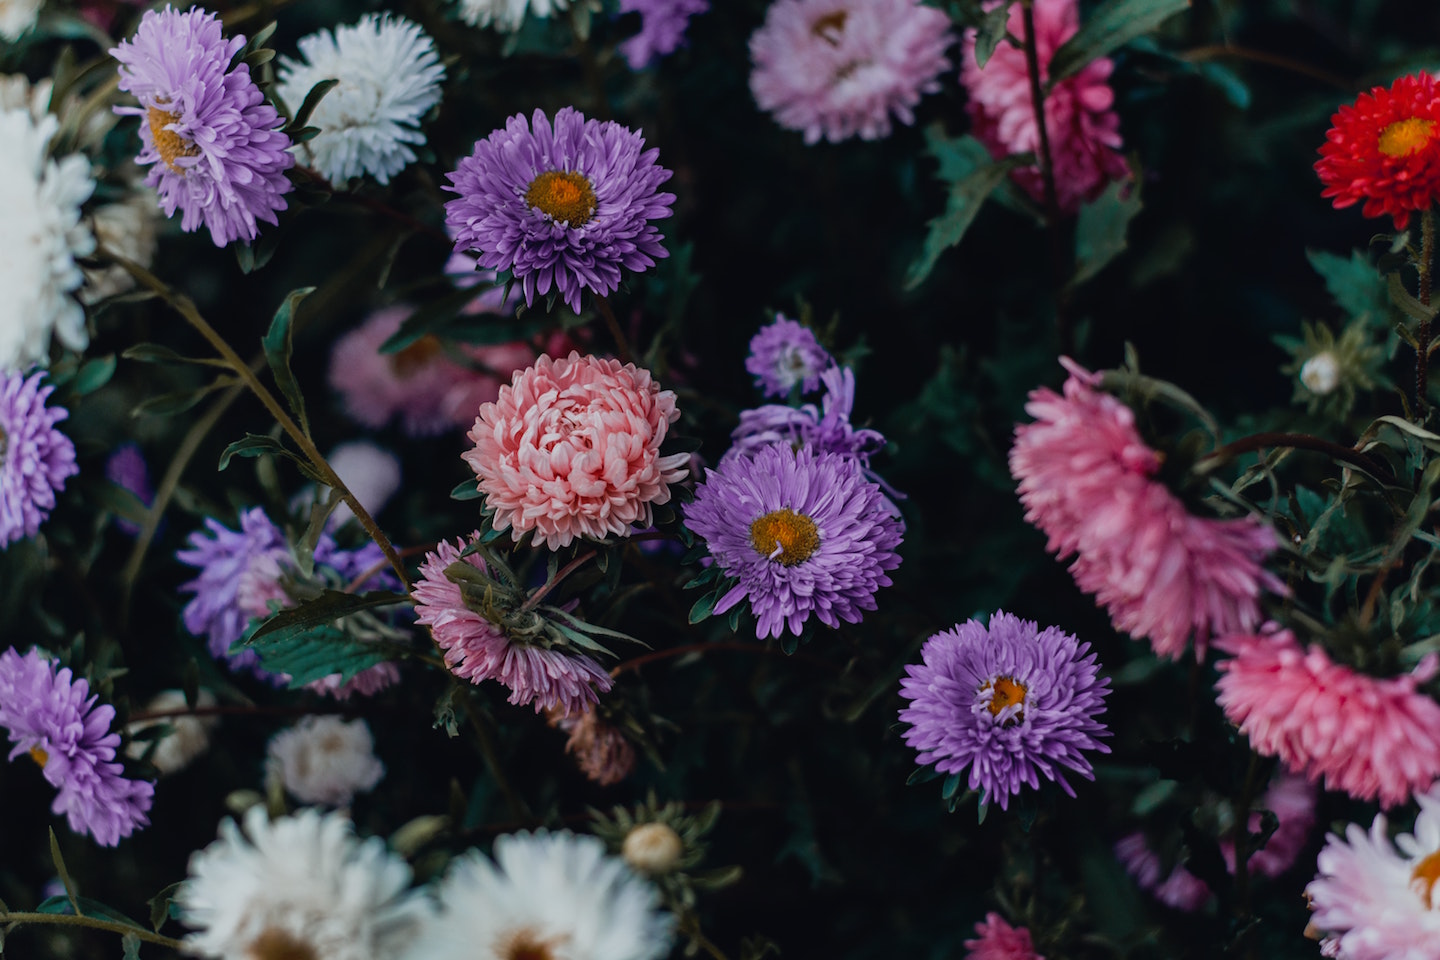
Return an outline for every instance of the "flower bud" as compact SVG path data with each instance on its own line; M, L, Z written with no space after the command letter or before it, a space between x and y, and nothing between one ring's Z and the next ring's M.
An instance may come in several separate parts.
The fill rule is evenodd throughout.
M661 874L674 870L684 851L683 842L675 830L666 824L658 822L650 822L637 825L625 837L622 847L622 858L636 870L649 874Z

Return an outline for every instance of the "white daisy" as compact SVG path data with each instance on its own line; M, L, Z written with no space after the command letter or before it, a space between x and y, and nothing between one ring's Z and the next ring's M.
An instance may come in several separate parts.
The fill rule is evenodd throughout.
M656 960L669 954L673 917L659 909L657 891L619 859L606 854L604 843L595 836L542 832L501 836L494 844L495 862L475 851L454 861L438 890L441 913L405 955L410 960L633 960Z
M216 715L191 716L178 715L161 719L139 721L127 725L127 732L132 737L144 730L162 724L169 726L170 730L155 746L149 762L163 775L172 774L186 767L209 748L210 732L219 721ZM187 703L183 690L163 690L145 705L144 712L153 713L186 709ZM150 747L151 740L131 740L125 752L134 759L140 759ZM199 689L195 706L202 708L215 707L217 700L209 690Z
M374 755L372 734L363 718L347 722L333 715L307 716L294 726L277 734L269 743L267 754L267 774L281 783L287 792L304 804L348 805L356 792L369 792L384 775L384 766Z
M1357 824L1348 825L1345 840L1331 833L1318 859L1318 876L1305 888L1312 908L1312 926L1330 934L1334 955L1349 960L1417 960L1436 957L1440 936L1440 790L1440 782L1416 798L1421 808L1412 834L1399 834L1392 843L1388 836L1385 816L1378 813L1368 834Z
M0 111L0 221L0 289L6 293L0 300L0 370L16 370L47 362L52 330L65 346L81 351L88 343L84 311L70 293L78 289L84 277L74 257L89 255L96 246L89 229L81 220L81 205L95 189L88 160L79 155L69 155L56 161L46 156L47 145L59 126L57 118L48 114L37 120L27 108Z
M340 81L318 104L308 123L322 130L314 139L295 148L305 160L335 185L368 172L383 185L417 157L409 145L426 142L419 128L420 119L441 100L440 84L446 74L431 39L420 27L403 17L367 15L354 25L321 30L297 42L303 61L280 58L278 95L294 112L314 85L327 78Z
M0 37L13 42L35 25L42 0L0 0Z
M498 30L510 32L519 29L528 10L538 17L545 18L568 7L570 0L459 0L461 18L472 25L482 27L493 25Z
M224 960L289 957L331 960L390 960L418 934L429 915L422 898L406 894L412 873L404 860L390 852L379 838L358 840L348 819L337 813L325 814L309 809L271 821L259 805L246 812L243 833L232 819L220 825L220 839L191 856L188 877L174 895L183 922L196 931L185 939L190 952Z

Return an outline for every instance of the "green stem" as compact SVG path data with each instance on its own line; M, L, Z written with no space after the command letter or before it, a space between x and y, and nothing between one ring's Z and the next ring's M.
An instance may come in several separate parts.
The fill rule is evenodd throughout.
M21 912L0 912L0 923L25 923L83 927L111 932L122 935L132 935L141 941L161 945L177 951L182 951L184 946L181 941L123 923L109 921L94 917L59 914Z
M1429 307L1431 302L1431 277L1435 248L1435 221L1432 207L1424 210L1421 216L1422 226L1422 245L1419 259L1416 265L1418 273L1418 288L1417 297L1423 306ZM1427 398L1428 360L1431 335L1431 325L1429 317L1421 318L1417 332L1416 361L1416 415L1422 419L1428 403Z
M1023 42L1034 117L1038 136L1037 162L1043 179L1046 227L1050 246L1052 280L1056 295L1056 328L1062 354L1073 353L1073 336L1068 319L1068 293L1064 284L1067 271L1063 237L1061 233L1061 215L1054 173L1053 155L1045 115L1045 92L1042 84L1032 0L1020 0L1025 34Z
M563 580L581 566L596 556L597 551L593 549L579 555L558 571L553 579L539 587L523 604L520 608L521 612L531 610Z
M621 361L625 363L631 363L635 360L627 339L620 327L613 311L606 297L597 293L595 299L600 312L607 325L612 336L616 343L617 353Z
M1367 474L1383 482L1394 482L1393 476L1381 463L1361 452L1312 435L1275 432L1263 432L1238 439L1200 458L1196 463L1197 472L1204 472L1229 460L1238 454L1276 447L1309 450L1324 453L1336 460L1355 466Z

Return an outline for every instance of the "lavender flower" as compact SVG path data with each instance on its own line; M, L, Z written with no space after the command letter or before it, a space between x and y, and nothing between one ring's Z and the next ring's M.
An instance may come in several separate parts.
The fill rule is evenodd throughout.
M85 679L73 679L71 671L41 658L34 648L23 657L12 648L0 653L0 726L7 727L13 748L9 760L26 753L42 767L45 779L58 789L51 811L65 814L73 831L90 834L103 846L115 846L119 839L148 824L147 812L154 796L151 782L126 779L121 764L113 762L121 737L109 729L116 713L112 705L97 705Z
M641 70L660 58L674 52L684 41L690 17L709 11L709 0L620 0L619 9L621 13L637 11L641 14L641 28L639 33L622 43L620 49L632 70Z
M622 268L639 271L667 255L659 232L649 221L669 217L674 194L655 192L672 174L655 163L659 150L641 151L645 140L638 134L614 122L589 120L569 106L557 111L553 123L538 109L528 123L522 113L509 118L505 128L476 143L472 155L461 160L447 188L460 196L446 203L447 226L456 237L456 251L475 250L480 268L510 270L524 291L527 306L553 288L578 313L584 288L603 296L618 288Z
M998 802L1003 810L1024 784L1038 789L1040 776L1058 782L1071 797L1075 794L1063 776L1063 767L1093 780L1092 765L1081 751L1110 752L1095 738L1109 733L1096 718L1103 712L1108 680L1097 676L1096 658L1087 645L1054 626L1039 631L1036 623L999 611L991 616L988 628L974 619L932 636L922 648L922 664L908 666L899 693L913 703L899 712L900 721L912 725L903 735L905 742L919 751L918 761L950 775L970 768L968 788L983 791L983 803Z
M751 340L745 367L756 379L756 384L766 396L786 397L798 383L803 393L813 392L820 386L822 372L834 364L831 356L819 343L810 329L777 313L775 321L758 332Z
M24 537L33 537L56 504L56 491L63 490L65 479L77 473L74 444L54 426L68 417L68 411L61 407L47 408L45 401L53 390L52 386L40 386L43 374L37 373L27 379L19 372L0 372L0 549Z
M115 449L106 462L105 475L108 480L134 495L139 502L147 508L153 503L154 493L147 465L137 443L129 442ZM140 528L134 521L118 516L115 521L116 527L125 533L133 536L139 533Z
M280 129L285 121L265 99L243 62L231 70L231 59L246 45L243 35L225 39L217 16L194 7L182 14L167 6L161 11L146 11L132 40L123 41L109 52L120 63L119 86L140 100L140 107L115 107L115 113L145 117L139 129L143 147L136 162L152 165L145 182L157 189L167 217L183 209L182 228L189 233L204 223L218 247L237 239L252 241L258 233L257 220L277 224L276 212L286 208L285 194L293 187L283 172L293 165L289 139Z
M286 600L277 582L281 564L289 564L290 552L283 533L258 506L240 513L240 531L233 531L211 517L204 520L210 536L199 530L188 537L190 548L176 553L178 561L200 569L200 576L182 585L179 590L195 594L183 611L184 626L194 635L206 637L211 656L225 659L233 669L256 668L258 673L259 656L252 649L230 654L231 646L243 636L251 619L269 614L268 599Z
M885 572L898 566L903 526L877 485L866 480L856 460L828 452L774 445L757 449L753 454L731 457L707 473L685 515L689 528L706 541L712 556L726 574L739 580L713 608L720 614L747 598L757 621L757 637L778 636L786 629L797 636L812 613L826 625L860 621L862 610L875 610L874 592L892 583Z

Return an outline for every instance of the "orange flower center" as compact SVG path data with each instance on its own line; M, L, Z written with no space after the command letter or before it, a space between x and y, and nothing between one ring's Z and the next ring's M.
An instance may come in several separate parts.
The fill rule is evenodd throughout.
M592 218L597 202L593 188L588 178L578 172L560 171L547 171L538 175L530 184L524 196L526 203L551 217L554 221L566 223L573 227L582 226Z
M180 114L167 112L152 106L147 109L146 117L155 147L163 162L173 171L183 175L184 169L176 165L176 158L195 156L201 152L196 145L173 131L165 129L168 125L180 122Z
M41 746L37 745L32 747L27 751L29 755L41 768L45 767L48 761L48 754Z
M1388 157L1403 157L1413 155L1427 146L1433 137L1436 125L1436 121L1412 117L1392 123L1381 132L1379 139L1379 150Z
M1417 864L1412 872L1411 889L1416 891L1421 897L1427 908L1434 908L1433 894L1434 888L1440 877L1440 851L1436 851L1427 856Z
M555 945L569 938L562 935L542 939L538 931L528 928L521 928L502 937L496 945L495 956L501 960L556 960Z
M812 25L811 31L814 36L827 42L834 46L838 46L848 17L847 11L839 10L818 18Z
M987 708L993 716L998 716L1007 708L1016 704L1022 704L1027 693L1027 688L1022 684L1009 677L1001 676L992 681L988 681L981 687L981 691L993 691ZM1023 711L1019 711L1005 722L1004 726L1010 726L1023 720Z
M811 518L787 508L768 513L756 519L750 526L750 537L752 545L760 555L786 566L794 566L808 559L818 549L820 542L817 526Z
M246 954L247 960L319 960L318 954L313 946L293 936L287 932L273 928L267 928L250 945Z
M391 368L398 377L405 378L411 377L441 353L443 348L440 340L434 334L426 334L390 357Z

